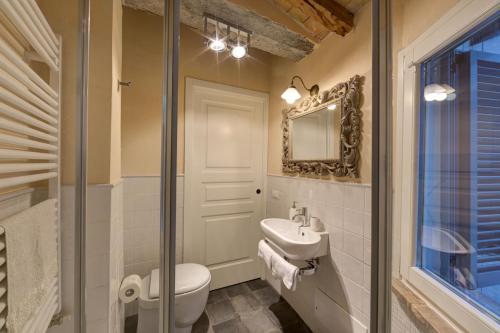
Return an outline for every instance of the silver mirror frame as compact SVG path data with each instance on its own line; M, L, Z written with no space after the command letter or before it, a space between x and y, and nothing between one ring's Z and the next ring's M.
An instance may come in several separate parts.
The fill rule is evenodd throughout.
M359 147L361 140L361 118L362 114L360 110L362 76L356 75L345 82L341 82L330 89L319 94L306 97L297 105L283 110L282 124L283 142L282 169L284 173L291 174L310 175L321 176L332 175L336 177L342 177L359 178ZM301 114L306 114L325 107L336 100L341 100L340 141L340 159L314 160L293 160L291 154L291 143L290 120L297 117Z

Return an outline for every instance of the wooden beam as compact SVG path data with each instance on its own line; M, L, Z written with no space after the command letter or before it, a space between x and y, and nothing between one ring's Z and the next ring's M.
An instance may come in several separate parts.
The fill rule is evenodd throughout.
M329 22L336 23L337 26L340 26L340 31L331 30L343 36L350 31L351 31L354 25L354 15L350 12L344 7L337 2L333 0L306 0L313 6L317 9L319 13L324 14L324 18ZM342 30L344 32L342 35Z
M331 31L343 36L352 30L353 26L353 14L344 7L335 1L331 0L268 0L289 15L306 29L314 35L316 41L321 41Z
M268 18L233 3L229 0L183 0L181 3L181 22L189 26L203 32L204 22L203 18L206 13L220 18L232 24L240 26L245 29L251 31L251 39L250 46L270 53L275 55L297 61L303 58L314 50L315 44L304 36L296 32L292 31L283 25L275 22ZM162 16L163 0L123 0L124 5L130 7L151 12Z

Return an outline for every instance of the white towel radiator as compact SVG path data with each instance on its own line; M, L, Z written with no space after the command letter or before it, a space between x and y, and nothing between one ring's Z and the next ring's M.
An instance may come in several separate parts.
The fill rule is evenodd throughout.
M58 225L59 273L43 305L23 329L23 333L45 332L51 320L61 309L60 198L60 139L61 65L62 47L61 38L55 35L35 0L0 0L0 194L29 187L32 183L43 180L49 180L49 197L57 199L58 205ZM29 66L30 61L42 62L49 67L50 77L47 82ZM0 331L4 331L8 307L2 305L1 293L9 292L0 281ZM0 279L4 279L5 263L0 262ZM4 236L0 235L0 244Z

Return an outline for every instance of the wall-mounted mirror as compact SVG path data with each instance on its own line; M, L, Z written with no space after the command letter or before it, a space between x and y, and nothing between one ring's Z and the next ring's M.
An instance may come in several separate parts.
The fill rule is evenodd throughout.
M347 176L353 178L359 177L358 163L359 159L359 146L361 138L361 113L359 107L361 94L360 90L361 76L354 76L349 81L340 83L329 90L304 98L299 104L283 110L283 171L292 174L333 175L339 177Z
M290 160L317 160L340 159L340 125L342 105L341 100L339 99L326 106L322 106L311 109L311 111L297 114L289 118L290 126L290 140L291 144L290 151Z

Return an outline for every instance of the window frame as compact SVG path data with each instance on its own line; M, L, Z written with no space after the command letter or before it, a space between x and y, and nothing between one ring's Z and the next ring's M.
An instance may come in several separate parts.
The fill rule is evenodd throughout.
M500 2L496 0L462 0L445 14L423 34L398 54L397 103L396 126L396 147L394 157L394 228L400 227L399 240L396 244L396 255L398 246L400 258L394 262L399 268L394 266L393 271L398 275L413 289L419 293L442 312L467 331L474 332L498 332L500 325L493 319L472 305L461 298L451 290L417 266L417 251L416 247L417 229L418 190L417 186L418 174L418 145L420 101L420 64L434 54L438 53L455 40L469 31L475 26L500 9Z

